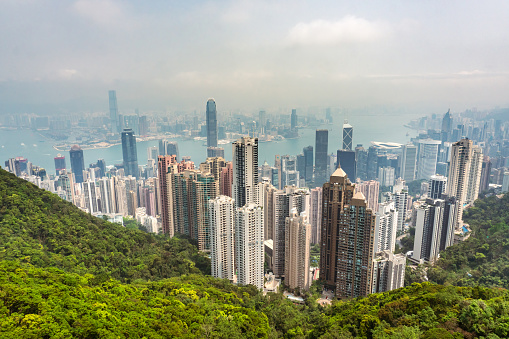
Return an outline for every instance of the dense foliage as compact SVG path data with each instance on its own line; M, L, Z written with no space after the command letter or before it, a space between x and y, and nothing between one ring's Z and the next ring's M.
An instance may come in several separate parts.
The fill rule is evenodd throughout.
M442 286L429 283L416 284L393 291L356 299L333 302L332 306L323 308L316 301L321 286L315 282L311 290L312 296L302 305L293 304L281 294L270 293L265 296L253 286L236 286L227 281L205 276L209 263L188 240L176 238L170 239L141 232L134 223L130 229L92 217L54 195L0 170L0 338L166 338L172 337L237 338L470 338L509 338L509 291L495 288ZM500 253L488 254L500 263L506 258L504 229L509 225L506 199L490 198L480 202L466 213L465 218L478 226L472 247L474 252L483 246L475 241L483 241ZM446 255L441 265L454 263L454 255ZM476 269L485 271L487 263L480 263ZM424 274L420 269L413 275Z
M461 286L474 286L479 284L485 286L493 286L509 288L509 193L501 198L494 196L477 200L475 206L465 210L463 220L469 224L472 230L472 236L464 242L448 248L440 254L441 258L436 265L428 270L428 276L432 281L442 284L451 284Z
M53 268L43 269L15 262L3 261L0 265L0 338L159 338L179 337L232 338L255 338L276 337L297 338L473 338L479 336L502 338L509 336L509 291L499 289L443 286L424 283L386 293L370 295L366 298L336 302L325 310L310 300L307 305L294 305L280 294L263 295L252 286L242 287L232 285L227 281L201 275L189 275L152 282L139 281L126 285L112 279L100 279L90 274L82 275L67 273Z
M96 275L105 274L123 281L131 281L137 279L158 279L177 276L190 273L210 273L210 264L208 259L201 255L189 241L178 237L170 239L140 231L135 227L131 229L107 222L83 212L70 203L60 199L57 195L40 189L28 182L20 179L0 168L0 260L16 260L29 263L39 267L57 267L69 272L82 274L91 273Z

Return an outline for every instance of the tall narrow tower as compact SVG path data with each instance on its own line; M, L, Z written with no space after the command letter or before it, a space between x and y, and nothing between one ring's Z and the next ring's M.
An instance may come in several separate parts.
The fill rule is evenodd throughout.
M71 148L70 153L70 157L71 169L74 174L76 184L77 183L81 183L84 181L83 178L83 172L85 168L84 163L83 151L80 146L74 144Z
M207 147L217 147L217 119L216 104L214 99L208 99L206 107L206 116L207 138Z
M347 120L345 118L343 126L343 144L342 148L343 150L352 151L353 139L353 126L349 124ZM353 177L352 180L354 179Z
M472 168L472 162L474 153L472 140L467 139L463 139L452 144L451 157L448 180L446 192L448 196L456 198L456 218L455 227L459 228L462 221L463 207L467 200L469 187L477 185L477 193L478 191L478 181L480 181L480 175L470 175ZM473 167L477 174L479 165ZM481 154L477 154L475 158L483 156ZM476 180L476 183L471 183L470 180ZM474 163L480 163L478 160Z
M122 143L123 159L125 175L127 176L130 175L137 178L139 175L138 163L137 158L136 138L132 129L128 128L123 130L121 137Z
M235 199L236 207L241 207L251 202L254 202L255 194L255 188L258 183L258 138L243 137L233 143L233 198Z
M321 185L327 180L328 162L328 130L324 129L316 130L315 159L315 182L317 185Z
M375 221L375 214L368 208L364 195L360 192L354 193L354 187L343 170L339 167L323 186L322 204L323 208L322 217L320 268L320 277L328 287L334 289L336 297L345 298L350 298L367 295L371 292L372 273L372 263L374 255Z
M219 196L208 201L211 235L211 275L218 278L227 279L233 282L235 271L234 255L235 213L235 208L233 198L225 196Z
M110 116L111 132L115 133L119 133L120 131L119 124L118 109L117 104L116 91L114 90L110 90L109 93L109 102Z
M297 125L297 116L296 109L292 109L291 118L291 130L295 130L295 129Z

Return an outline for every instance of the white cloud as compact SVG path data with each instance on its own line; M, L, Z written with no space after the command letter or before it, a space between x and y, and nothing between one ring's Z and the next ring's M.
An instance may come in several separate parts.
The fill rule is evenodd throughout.
M323 20L317 20L307 23L299 23L290 30L288 38L290 43L300 45L332 45L344 43L359 42L365 42L374 41L388 35L391 30L389 25L383 22L369 21L365 19L352 16L346 16L340 20L334 22Z

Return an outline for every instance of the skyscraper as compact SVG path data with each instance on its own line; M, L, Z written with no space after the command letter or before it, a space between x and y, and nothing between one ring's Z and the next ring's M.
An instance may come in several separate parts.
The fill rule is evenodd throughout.
M319 187L327 180L328 162L328 130L324 129L316 130L315 157L315 182Z
M242 138L233 143L233 197L237 207L241 207L251 202L254 202L255 187L258 183L258 138L242 137Z
M173 171L169 168L173 163L176 167L176 156L158 156L158 172L159 190L161 209L161 219L163 232L171 237L174 236L173 213L172 184L171 174Z
M456 206L456 200L443 195L443 199L427 199L425 203L420 206L416 209L416 227L413 254L411 258L422 263L425 261L433 263L438 259L439 252L452 245L454 241L455 216Z
M350 179L351 177L353 181L356 177L356 156L355 151L342 149L341 150L337 150L337 159L338 163L336 167L341 167L345 172L348 176Z
M417 147L410 143L402 146L402 155L400 159L400 177L403 178L406 182L410 182L415 180L415 175L417 155Z
M75 145L71 147L70 154L71 169L74 174L76 184L77 183L83 183L83 172L85 169L84 162L83 151L80 146L76 145Z
M296 109L292 109L291 118L291 130L295 130L297 125L297 116Z
M348 151L352 151L353 147L353 126L349 124L348 123L346 119L345 120L343 126L343 144L342 149ZM351 176L352 180L355 178Z
M121 135L123 156L123 160L125 175L131 175L137 178L139 175L138 163L137 158L136 138L132 129L128 128L123 131Z
M304 170L305 170L304 174L304 178L307 184L313 180L313 165L314 161L313 154L313 146L306 146L308 147L304 147L303 151L304 157L304 165L305 163Z
M263 288L264 276L264 239L263 232L264 228L263 221L263 208L253 203L247 203L245 206L238 208L236 213L235 234L235 257L238 277L236 282L241 285L246 285L250 284L255 286L259 289Z
M386 202L379 204L379 208L376 217L375 236L374 240L375 250L374 248L375 253L382 252L380 251L388 250L392 253L395 249L396 240L397 226L398 213L396 209L393 201L386 201Z
M120 129L118 111L116 94L116 90L110 90L109 93L109 102L110 116L111 132L116 133L120 133Z
M375 146L370 146L368 150L367 159L367 180L375 180L377 179L378 171L378 152Z
M309 289L309 272L310 250L311 226L305 216L299 214L296 208L293 208L290 213L290 216L286 218L285 225L286 229L285 234L286 239L285 242L286 247L285 252L285 285L289 286L292 289L299 288L301 291Z
M489 157L490 156L484 156L482 164L481 172L481 176L479 188L479 192L483 192L488 190L489 188L490 176L492 165L491 161Z
M472 155L470 168L469 173L466 197L465 203L471 205L477 200L480 188L480 183L482 171L482 163L483 159L482 148L475 144L472 148Z
M406 256L402 253L394 255L390 250L386 250L381 252L377 253L373 261L373 288L372 293L378 293L385 292L400 288L404 286L404 280L406 264Z
M322 212L322 220L320 266L320 277L328 288L334 289L336 296L342 298L353 298L371 293L372 287L372 275L374 251L375 216L373 212L367 208L367 203L362 193L358 192L354 194L354 187L348 179L346 173L339 167L323 186L322 204L324 208Z
M436 174L436 168L438 156L438 151L441 141L429 139L420 139L419 142L418 158L417 165L417 179L422 179L429 180L432 175Z
M367 180L367 161L368 155L367 151L363 148L361 144L358 144L356 148L355 147L355 151L356 159L355 157L356 167L356 177L361 179L362 180Z
M66 167L65 156L64 156L60 154L56 154L58 155L54 158L56 174L58 175L62 170L66 170Z
M460 140L460 141L453 143L451 151L451 159L450 163L447 188L446 191L448 196L455 197L457 201L456 206L457 210L455 214L456 220L455 227L459 228L462 222L463 208L467 201L467 194L469 187L475 185L475 184L469 182L469 180L480 180L480 175L471 176L470 172L472 169L472 159L474 154L473 149L473 140L465 139ZM476 172L479 168L475 168ZM478 158L480 155L476 155Z
M321 239L321 233L322 207L322 187L317 187L310 190L311 198L311 206L309 216L310 214L311 232L311 244L319 244Z
M378 210L379 193L380 189L380 182L373 180L369 181L360 182L358 180L355 187L355 192L361 192L365 197L367 201L367 207L374 211Z
M235 254L234 248L235 240L235 208L233 198L225 196L219 196L208 201L211 233L211 275L218 278L234 281L235 267L235 262L234 258Z
M207 137L207 147L217 147L217 121L216 104L214 99L208 99L206 107L206 115Z

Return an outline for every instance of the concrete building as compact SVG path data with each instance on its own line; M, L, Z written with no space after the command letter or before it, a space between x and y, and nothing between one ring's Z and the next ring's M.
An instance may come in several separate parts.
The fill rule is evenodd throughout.
M295 207L290 211L290 216L286 218L285 225L285 243L286 247L285 252L285 285L292 289L298 288L302 291L309 289L309 276L310 272L309 267L310 253L311 226L307 220L308 218L304 216L305 212L300 215Z
M367 203L368 208L374 211L378 210L379 192L380 186L380 182L373 180L368 181L357 181L355 185L355 191L360 192L366 197Z
M258 138L242 137L242 138L233 143L233 183L232 192L237 207L241 207L249 203L254 202L255 188L258 183Z
M416 169L417 155L417 147L410 143L402 146L402 155L400 159L400 175L406 182L410 182L415 180Z
M390 251L386 250L387 251L377 252L373 261L373 286L372 293L381 293L404 287L404 280L406 264L406 256L403 254L394 254Z
M235 239L235 205L232 197L223 196L219 196L208 201L211 232L211 244L210 248L211 258L211 275L218 278L227 279L233 282L235 273L235 253L234 249Z
M430 177L429 183L428 198L435 199L441 199L442 193L443 195L446 191L447 183L447 177L440 175L434 175Z
M237 209L236 215L235 232L235 256L237 271L237 283L241 285L246 285L250 284L255 286L259 289L263 289L264 277L264 267L263 212L262 207L253 203L250 203Z
M360 296L365 296L372 292L372 275L374 251L375 223L375 215L368 207L364 195L360 192L354 193L354 187L343 170L339 167L323 186L322 202L327 208L323 210L321 237L320 272L320 278L328 288L333 289L336 296L342 298L354 298Z
M321 232L322 206L322 189L320 186L310 190L311 197L311 201L310 205L311 205L310 213L311 233L311 244L319 244L321 237Z
M426 202L416 208L415 217L415 221L416 229L412 259L417 262L421 263L426 262L434 263L439 257L440 252L454 243L455 215L457 210L455 205L457 203L455 198L442 195L442 199L427 199Z
M398 215L398 213L395 207L395 203L392 201L388 201L383 203L379 204L379 209L376 214L374 246L375 246L375 253L387 250L392 253L395 249Z

